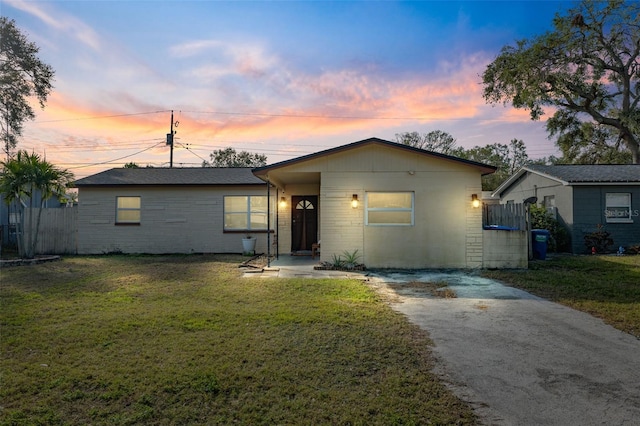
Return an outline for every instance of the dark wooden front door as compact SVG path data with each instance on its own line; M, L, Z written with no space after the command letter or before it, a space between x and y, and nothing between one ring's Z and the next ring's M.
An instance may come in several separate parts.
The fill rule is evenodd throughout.
M292 196L292 201L291 205L292 211L292 221L291 225L292 233L292 245L291 243L292 252L301 251L310 251L313 243L317 242L317 222L318 218L317 211L318 196Z

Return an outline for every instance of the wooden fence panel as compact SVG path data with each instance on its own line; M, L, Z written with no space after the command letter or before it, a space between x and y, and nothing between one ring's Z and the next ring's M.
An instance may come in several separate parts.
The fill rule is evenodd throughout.
M483 208L483 227L503 227L521 230L526 230L526 217L527 213L524 204L520 203L514 203L510 204L485 204Z
M72 207L50 208L42 209L42 213L37 244L35 254L77 254L77 229L78 209L76 205ZM40 209L34 208L31 213L34 215L34 229L37 216ZM25 223L25 232L28 242L31 230L32 229L28 229L28 223ZM29 216L29 212L25 212L25 218Z

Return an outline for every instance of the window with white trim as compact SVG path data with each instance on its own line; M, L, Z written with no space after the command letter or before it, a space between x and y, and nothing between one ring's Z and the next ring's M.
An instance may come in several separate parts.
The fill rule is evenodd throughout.
M141 197L137 196L118 196L116 199L116 224L139 224L141 221Z
M266 231L268 220L267 196L224 196L224 231ZM273 223L273 214L272 216L272 225Z
M605 217L607 223L632 223L633 221L631 217L631 193L606 193L606 202Z
M366 192L365 221L366 225L375 226L410 226L414 225L414 192Z

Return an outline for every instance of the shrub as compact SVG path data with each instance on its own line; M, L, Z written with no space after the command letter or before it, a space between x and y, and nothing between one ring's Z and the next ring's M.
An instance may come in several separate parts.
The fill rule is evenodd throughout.
M590 253L594 247L597 253L607 253L610 251L610 247L614 243L612 238L610 237L610 233L605 230L603 225L598 224L595 231L584 236L585 245Z
M355 250L355 251L351 253L345 250L343 253L344 257L343 264L344 267L349 270L353 269L358 265L358 261L361 256L358 253L358 249Z
M550 239L548 243L548 251L553 252L569 251L569 236L567 230L547 211L545 207L536 205L535 204L530 207L532 229L547 229L550 233Z

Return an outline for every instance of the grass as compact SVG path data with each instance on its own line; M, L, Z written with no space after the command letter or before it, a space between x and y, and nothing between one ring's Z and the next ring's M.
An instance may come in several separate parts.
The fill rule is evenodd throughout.
M494 278L542 297L591 314L602 319L609 324L621 330L640 338L640 256L625 256L604 255L600 256L563 256L551 257L544 261L531 262L528 271L486 271L485 276Z
M360 425L473 424L477 421L469 407L454 397L433 375L427 337L384 303L365 283L342 279L279 279L241 278L237 265L244 259L239 256L110 256L102 257L70 257L60 262L0 269L0 425L79 424L105 425L116 424L309 424Z

